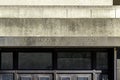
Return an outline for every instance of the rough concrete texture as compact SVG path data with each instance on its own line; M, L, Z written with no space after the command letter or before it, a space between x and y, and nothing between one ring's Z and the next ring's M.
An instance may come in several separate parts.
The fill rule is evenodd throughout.
M0 6L0 18L120 18L120 7L118 6L94 6L96 7L92 6L89 7L85 6L87 7L83 6Z
M33 18L29 19L21 19L18 18L14 19L0 19L0 36L120 36L120 19L74 19L76 18L68 19L37 19Z
M73 47L71 48L76 47L88 47L86 48L91 47L97 48L102 47L119 47L120 45L120 37L65 37L67 36L63 37L56 37L58 36L52 37L37 37L33 36L29 37L31 36L27 37L28 36L24 37L14 37L8 36L10 37L0 37L0 47L9 47L7 46L12 47Z
M100 9L93 9L92 12L92 18L116 18L116 17L115 14L116 16L115 9L104 9L98 8Z
M113 1L111 0L99 0L101 1L97 0L0 0L0 5L80 5L78 6L83 5L112 5L113 3Z

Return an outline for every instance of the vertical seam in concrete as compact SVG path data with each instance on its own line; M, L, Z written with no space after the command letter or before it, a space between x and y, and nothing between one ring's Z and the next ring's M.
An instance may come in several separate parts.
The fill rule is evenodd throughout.
M43 7L40 7L42 11L42 12L41 16L42 14L41 18L45 18L43 16L44 12L43 12L45 8L46 7L41 6Z
M116 15L116 7L115 10L115 18L117 18Z
M66 18L68 18L68 8L64 7L66 10Z
M90 9L90 12L91 16L90 14L91 17L89 18L93 18L92 15L92 9Z
M20 7L18 7L18 18L20 18Z

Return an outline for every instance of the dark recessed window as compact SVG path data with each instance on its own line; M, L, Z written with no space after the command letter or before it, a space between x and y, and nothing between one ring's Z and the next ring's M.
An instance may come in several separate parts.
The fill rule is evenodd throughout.
M113 0L113 5L120 5L120 0Z
M118 48L117 51L117 59L120 59L120 48Z
M108 74L98 74L97 80L110 80L108 78Z
M91 69L91 53L87 52L59 52L58 54L58 58L57 60L58 62L57 61L58 69Z
M114 57L113 59L114 55L111 49L110 51L106 49L102 50L96 49L31 49L27 48L29 49L13 49L3 50L1 48L0 61L0 68L4 73L4 70L6 70L5 73L8 70L10 74L5 75L7 74L6 73L0 77L1 79L8 80L10 77L10 80L13 80L14 78L14 73L17 74L18 79L21 80L30 80L34 78L36 80L52 80L52 77L54 80L54 74L57 76L59 77L56 78L63 80L70 80L74 79L79 80L87 80L91 79L91 76L93 79L92 72L93 74L95 69L95 71L97 80L114 80L114 63L113 65ZM73 71L71 70L78 71L82 71L86 73L75 73L63 72L64 71ZM118 52L117 58L119 59L120 57L120 49ZM43 74L38 72L42 70L43 71L45 70L45 74L44 71ZM11 70L14 70L13 73L10 73ZM30 70L30 74L29 71L25 72L23 72L27 70ZM96 73L96 71L100 71L100 73ZM87 74L90 74L90 76L87 76ZM57 70L59 72L61 73L57 73ZM77 77L78 74L81 75ZM46 76L49 75L50 73L50 76ZM62 77L59 76L63 75ZM35 72L38 71L37 73ZM43 76L40 75L42 74ZM66 76L69 75L71 76ZM17 72L15 71L19 71ZM19 72L20 71L20 74Z
M108 69L108 53L106 52L97 52L96 55L96 68L99 69Z
M13 69L13 53L9 52L2 52L1 55L1 69Z
M65 50L59 51L60 50L46 52L36 51L32 52L25 50L27 51L21 51L5 52L1 52L1 69L5 70L3 69L10 70L10 69L17 70L17 69L24 70L33 70L37 69L42 70L52 70L50 69L59 70L94 70L92 69L101 70L105 70L106 73L108 70L108 65L109 67L108 60L108 52L106 51L88 51L90 50L82 51L71 50L69 51L70 50L63 51Z
M14 79L13 74L0 74L0 79L3 80L13 80Z
M19 58L18 62L19 60L18 64L18 68L21 69L52 69L52 54L51 53L47 53L43 52L44 53L40 52L20 52L18 56L19 56Z

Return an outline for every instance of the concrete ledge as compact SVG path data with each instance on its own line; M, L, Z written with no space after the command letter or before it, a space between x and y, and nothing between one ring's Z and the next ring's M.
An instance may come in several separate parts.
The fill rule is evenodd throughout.
M115 14L116 16L115 9L103 8L104 9L99 8L97 9L92 9L92 18L116 18L116 17Z
M78 6L0 6L0 18L120 18L120 7L118 6L94 6L96 7L88 6L80 6L82 7Z
M113 0L99 0L101 1L97 0L0 0L0 5L79 5L77 6L84 5L112 5L113 4Z
M0 47L15 47L13 46L19 47L23 46L23 47L27 46L28 47L36 46L37 47L42 47L46 46L51 47L116 47L120 46L120 37L0 37Z

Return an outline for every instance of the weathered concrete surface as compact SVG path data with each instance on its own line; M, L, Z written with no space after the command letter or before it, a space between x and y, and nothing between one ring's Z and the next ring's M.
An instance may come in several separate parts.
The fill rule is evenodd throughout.
M115 14L116 16L115 9L111 9L109 8L105 9L101 8L103 9L100 8L92 10L92 18L116 18L116 17Z
M26 47L119 47L120 45L120 37L37 37L33 36L35 37L0 37L0 47L23 47L21 46Z
M80 5L78 6L85 5L102 5L100 6L105 5L112 5L113 3L113 1L111 0L100 0L102 1L96 0L0 0L0 5Z
M14 18L16 19L0 19L0 36L118 36L119 38L120 34L120 19L77 19L73 18L69 19L40 19L36 18L38 19L33 18L29 19L28 18L26 19Z
M120 18L120 6L94 6L96 7L92 6L0 6L0 18Z

